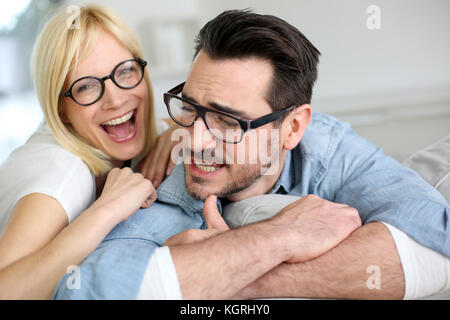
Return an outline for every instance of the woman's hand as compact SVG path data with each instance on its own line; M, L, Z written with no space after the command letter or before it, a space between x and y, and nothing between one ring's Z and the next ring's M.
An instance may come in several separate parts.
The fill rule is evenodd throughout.
M101 195L89 208L68 225L67 215L64 209L57 200L47 195L36 193L28 195L19 200L15 207L11 218L0 240L0 299L34 299L51 298L54 290L62 276L68 271L67 266L81 264L84 259L95 250L107 234L120 222L128 218L141 206L148 207L157 197L156 191L151 182L138 173L134 173L128 168L121 169L115 168L109 172ZM46 225L40 229L39 225Z
M128 167L122 169L114 168L108 174L104 187L100 196L90 208L100 208L108 210L116 216L120 222L125 220L141 207L146 208L150 206L157 198L157 194L153 184L140 173L135 173Z
M177 127L174 126L169 128L158 137L154 149L150 151L148 155L138 164L137 168L142 174L146 178L150 180L153 184L156 189L164 179L166 175L170 175L175 165L171 158L171 152L173 148L180 141L172 141L171 138L172 133Z

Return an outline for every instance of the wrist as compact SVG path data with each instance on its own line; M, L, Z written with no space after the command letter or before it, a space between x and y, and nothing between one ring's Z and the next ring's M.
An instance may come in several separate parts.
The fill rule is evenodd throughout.
M68 261L72 261L72 264L79 264L90 254L94 251L109 232L113 229L116 224L111 218L106 211L93 205L87 209L78 217L64 229L60 233L49 245L48 248L51 252L59 252L58 256L62 262Z
M292 241L288 238L288 232L286 232L286 228L279 224L275 223L270 219L259 223L254 225L258 225L261 229L262 241L263 250L270 252L270 255L276 259L278 264L282 263L290 258L290 253L289 246Z
M102 231L106 232L106 234L110 232L115 226L121 222L115 213L106 206L100 206L95 203L85 211L83 215L99 228L101 232Z

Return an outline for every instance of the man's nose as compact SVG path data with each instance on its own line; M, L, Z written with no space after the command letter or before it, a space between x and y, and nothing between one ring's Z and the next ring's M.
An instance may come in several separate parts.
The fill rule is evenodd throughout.
M191 138L191 147L192 151L197 152L202 152L203 150L215 148L216 139L211 133L208 129L205 122L204 122L203 118L199 117L194 123L192 127Z

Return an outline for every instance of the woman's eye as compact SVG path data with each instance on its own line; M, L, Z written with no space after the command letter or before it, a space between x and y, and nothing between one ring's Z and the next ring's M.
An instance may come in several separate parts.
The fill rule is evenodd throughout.
M136 72L136 69L133 67L128 67L130 68L125 68L120 70L119 73L122 75L128 74Z
M81 93L88 90L93 88L93 86L91 85L82 85L77 88L77 93Z

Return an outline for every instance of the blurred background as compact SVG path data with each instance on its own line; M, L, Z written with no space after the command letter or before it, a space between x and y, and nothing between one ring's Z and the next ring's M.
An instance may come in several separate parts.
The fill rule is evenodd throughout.
M256 12L278 16L300 29L322 53L319 69L319 78L314 91L312 105L314 111L329 113L352 124L357 132L383 148L385 153L401 161L414 152L450 133L450 0L369 0L316 0L227 0L126 0L69 1L61 0L16 0L0 2L0 164L13 149L24 143L37 127L43 118L30 78L29 64L32 47L42 25L58 10L66 10L72 5L95 3L109 6L122 16L138 36L144 49L149 66L155 93L156 117L168 118L161 94L186 79L193 56L193 41L198 30L208 21L226 9L251 8Z

